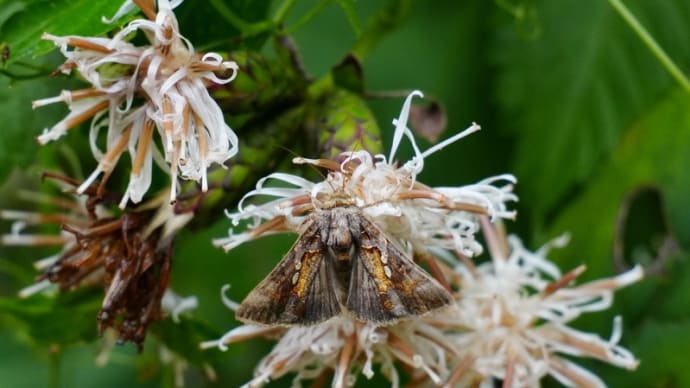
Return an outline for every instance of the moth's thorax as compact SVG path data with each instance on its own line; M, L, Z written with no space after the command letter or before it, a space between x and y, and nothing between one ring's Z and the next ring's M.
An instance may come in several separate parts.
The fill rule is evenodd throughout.
M347 261L351 259L359 244L358 237L360 233L360 227L359 216L361 211L355 207L334 207L329 209L319 210L317 213L317 221L319 224L319 228L324 246L328 247L329 251L333 258L339 261Z
M320 192L311 198L314 209L329 210L337 208L343 208L354 207L355 203L351 195L341 190L337 190L332 192Z

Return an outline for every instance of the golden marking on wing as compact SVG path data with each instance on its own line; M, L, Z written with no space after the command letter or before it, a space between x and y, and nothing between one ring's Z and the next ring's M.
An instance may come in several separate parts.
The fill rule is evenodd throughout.
M398 287L399 289L403 291L406 296L409 296L413 294L417 286L418 282L410 278L406 278L400 283L400 287Z
M301 262L302 269L295 274L299 274L295 282L294 281L293 293L299 297L302 298L307 294L310 283L310 278L315 271L318 271L317 265L321 257L321 252L317 251L304 252Z
M393 286L391 281L386 274L385 267L382 263L380 259L381 253L377 248L368 248L362 247L361 250L363 254L367 256L367 259L370 263L373 268L373 272L372 275L375 280L379 293L383 294L387 293L388 289Z

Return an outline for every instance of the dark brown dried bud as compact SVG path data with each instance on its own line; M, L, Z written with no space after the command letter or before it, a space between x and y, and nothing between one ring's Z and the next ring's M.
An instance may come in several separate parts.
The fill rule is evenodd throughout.
M103 187L94 184L84 192L88 197L83 206L69 208L73 211L78 210L79 214L58 218L62 220L74 219L62 225L62 229L68 233L63 238L63 250L59 258L44 270L37 280L47 280L59 286L61 290L67 291L88 285L102 285L105 289L103 304L97 316L101 335L109 326L118 332L120 344L129 341L136 343L140 351L149 323L162 318L161 301L169 283L172 255L172 237L163 238L162 226L151 230L150 224L157 209L153 207L138 211L128 209L115 215L111 213L106 216L98 215L97 206L106 207L118 202L118 196L105 191ZM47 174L43 176L64 182L75 187L80 184L76 180L54 174Z

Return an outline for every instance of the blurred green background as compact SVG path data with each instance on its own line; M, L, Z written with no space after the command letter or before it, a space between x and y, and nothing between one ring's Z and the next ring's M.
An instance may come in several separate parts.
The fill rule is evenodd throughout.
M639 262L650 270L647 280L619 293L614 309L582 318L574 324L608 338L614 314L623 314L625 329L622 343L642 360L637 372L621 371L601 363L582 361L612 386L690 387L686 352L690 344L690 284L687 249L690 243L690 173L690 93L679 85L607 1L593 0L346 1L295 1L283 23L296 42L308 74L321 79L354 47L371 47L362 59L365 100L380 124L385 151L405 93L393 98L367 98L373 95L419 89L445 106L449 136L477 121L483 130L430 157L419 180L433 186L458 186L501 173L514 173L518 179L518 219L506 226L534 249L564 232L571 233L571 243L551 257L565 272L584 262L589 267L582 279L604 278ZM32 261L52 252L0 246L0 386L12 387L61 386L67 387L118 386L171 386L171 367L158 363L156 337L179 343L181 349L197 340L212 339L238 324L220 301L220 286L231 283L229 297L238 301L266 275L290 245L295 236L272 236L244 245L228 254L212 246L209 240L226 235L230 222L219 213L207 227L184 231L177 239L171 287L180 295L197 295L200 305L179 329L160 324L149 337L141 356L131 344L115 348L106 367L95 366L94 357L99 348L94 313L102 294L76 293L88 309L63 311L43 300L15 301L17 290L33 282ZM80 81L46 77L44 69L54 69L62 60L56 52L34 58L26 46L43 31L68 34L75 18L82 21L81 7L90 6L97 34L109 30L98 22L100 15L111 15L117 5L108 2L0 0L0 42L13 50L0 75L0 180L0 208L30 207L16 197L17 188L40 189L39 173L46 169L75 165L69 149L84 150L86 128L71 131L66 139L39 148L33 138L66 112L61 106L32 111L30 100L55 95L63 88L81 85ZM182 32L199 47L228 52L238 49L259 50L271 58L270 31L256 34L223 18L217 7L226 5L250 25L272 17L283 2L186 0L176 11ZM690 0L630 0L625 3L685 74L690 68ZM206 355L218 375L217 386L237 386L250 379L253 367L270 348L270 341L257 340L231 346L225 354L211 348ZM211 385L193 364L185 375L188 386ZM374 17L385 17L386 33L367 28ZM87 174L95 165L88 154L74 168ZM59 346L50 333L64 333L66 327L75 336ZM49 11L63 18L36 25L36 20ZM397 154L410 156L409 146ZM238 119L228 114L232 127ZM283 378L275 386L290 384Z

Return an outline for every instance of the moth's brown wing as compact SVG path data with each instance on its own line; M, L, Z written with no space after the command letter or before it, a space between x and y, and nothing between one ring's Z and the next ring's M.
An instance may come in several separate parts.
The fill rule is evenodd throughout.
M405 317L421 315L452 303L452 297L440 284L415 263L403 252L372 222L362 217L359 248L353 259L351 276L346 306L359 320L377 323L389 323Z
M333 267L326 255L317 226L313 223L301 235L289 251L266 278L261 281L249 294L240 305L236 313L236 318L240 321L270 325L305 325L323 321L339 313L341 309L336 292L338 286Z

